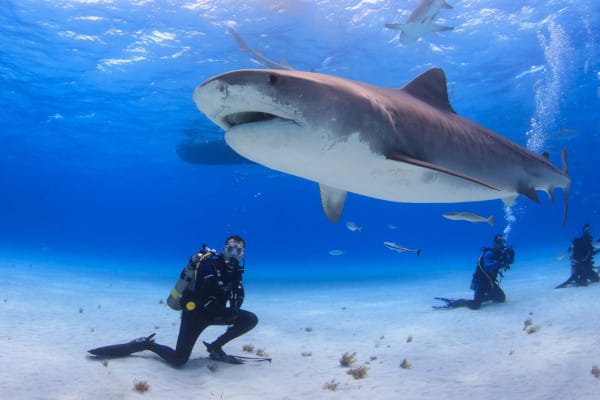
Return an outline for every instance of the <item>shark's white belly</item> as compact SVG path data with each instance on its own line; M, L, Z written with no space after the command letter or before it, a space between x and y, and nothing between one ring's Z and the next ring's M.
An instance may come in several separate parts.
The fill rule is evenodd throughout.
M328 132L311 132L308 136L306 131L296 125L281 121L279 131L272 131L278 124L270 122L269 129L262 129L259 123L253 130L246 126L241 130L234 128L227 132L225 138L228 144L241 155L253 161L273 169L347 191L379 199L400 202L429 203L444 203L487 200L508 197L516 194L500 190L494 190L451 175L410 164L387 159L382 155L371 151L367 144L359 140L359 134L352 134L342 141L332 141Z

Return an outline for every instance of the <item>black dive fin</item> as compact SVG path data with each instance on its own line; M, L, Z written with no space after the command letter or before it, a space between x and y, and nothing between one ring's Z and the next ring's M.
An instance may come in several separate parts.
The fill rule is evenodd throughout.
M329 220L334 223L338 222L343 210L347 192L343 190L331 187L327 185L319 183L321 201L323 209Z
M448 174L459 178L464 179L491 189L499 191L500 189L494 186L476 178L468 176L444 167L435 164L420 160L415 159L400 153L395 152L393 153L386 154L386 158L393 160L410 164L418 166L424 168Z
M564 282L555 287L555 289L564 288L568 287L570 285L575 283L574 279L572 279L571 277Z
M146 337L141 337L126 343L104 346L89 350L87 352L99 357L125 357L130 355L133 353L149 349L149 348L153 342L154 333Z

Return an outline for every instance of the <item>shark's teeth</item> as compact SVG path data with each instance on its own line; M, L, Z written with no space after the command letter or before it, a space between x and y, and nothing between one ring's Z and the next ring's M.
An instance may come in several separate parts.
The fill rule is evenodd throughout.
M224 121L230 126L234 126L247 123L259 122L273 119L278 117L270 113L258 112L238 112L240 113L229 114L224 117Z

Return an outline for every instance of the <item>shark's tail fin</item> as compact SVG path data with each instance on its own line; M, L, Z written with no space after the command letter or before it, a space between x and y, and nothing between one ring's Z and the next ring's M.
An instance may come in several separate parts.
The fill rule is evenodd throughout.
M240 50L245 51L250 51L249 47L248 46L241 36L231 27L228 27L229 32L233 35L240 48Z
M564 207L563 226L566 225L567 218L568 214L569 198L569 185L568 185L563 189L564 191L564 198L565 200ZM563 172L567 175L569 175L569 173L567 161L567 152L566 148L563 148L561 154L562 168Z

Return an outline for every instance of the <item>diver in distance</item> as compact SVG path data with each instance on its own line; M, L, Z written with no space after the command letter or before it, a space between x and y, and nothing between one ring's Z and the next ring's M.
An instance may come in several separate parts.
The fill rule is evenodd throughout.
M588 282L598 282L600 278L598 274L594 269L594 257L600 250L594 249L591 231L591 225L585 224L582 229L582 235L572 240L572 245L569 250L571 265L571 274L566 281L554 288L564 288L571 285L580 286L587 286Z
M465 306L471 309L476 310L480 308L483 302L490 301L501 303L505 301L506 295L499 285L499 278L503 278L503 271L510 270L510 265L514 263L515 253L512 247L506 247L506 238L501 234L494 235L494 243L492 248L483 248L482 253L477 262L477 266L473 275L470 288L475 291L473 300L463 299L451 299L436 297L435 299L445 302L443 306L433 306L434 309L451 309Z
M96 348L88 352L99 357L124 357L136 352L147 350L154 352L175 368L181 366L188 361L194 346L199 336L208 326L215 325L228 326L227 330L212 343L203 342L211 359L234 364L241 364L247 361L270 361L270 358L234 356L226 354L222 348L225 344L251 330L257 325L258 319L254 313L241 309L244 298L244 288L242 282L244 267L245 240L239 236L233 235L227 238L221 254L204 245L200 251L192 255L167 300L167 305L175 310L181 310L181 323L175 349L155 342L153 334L126 343Z

